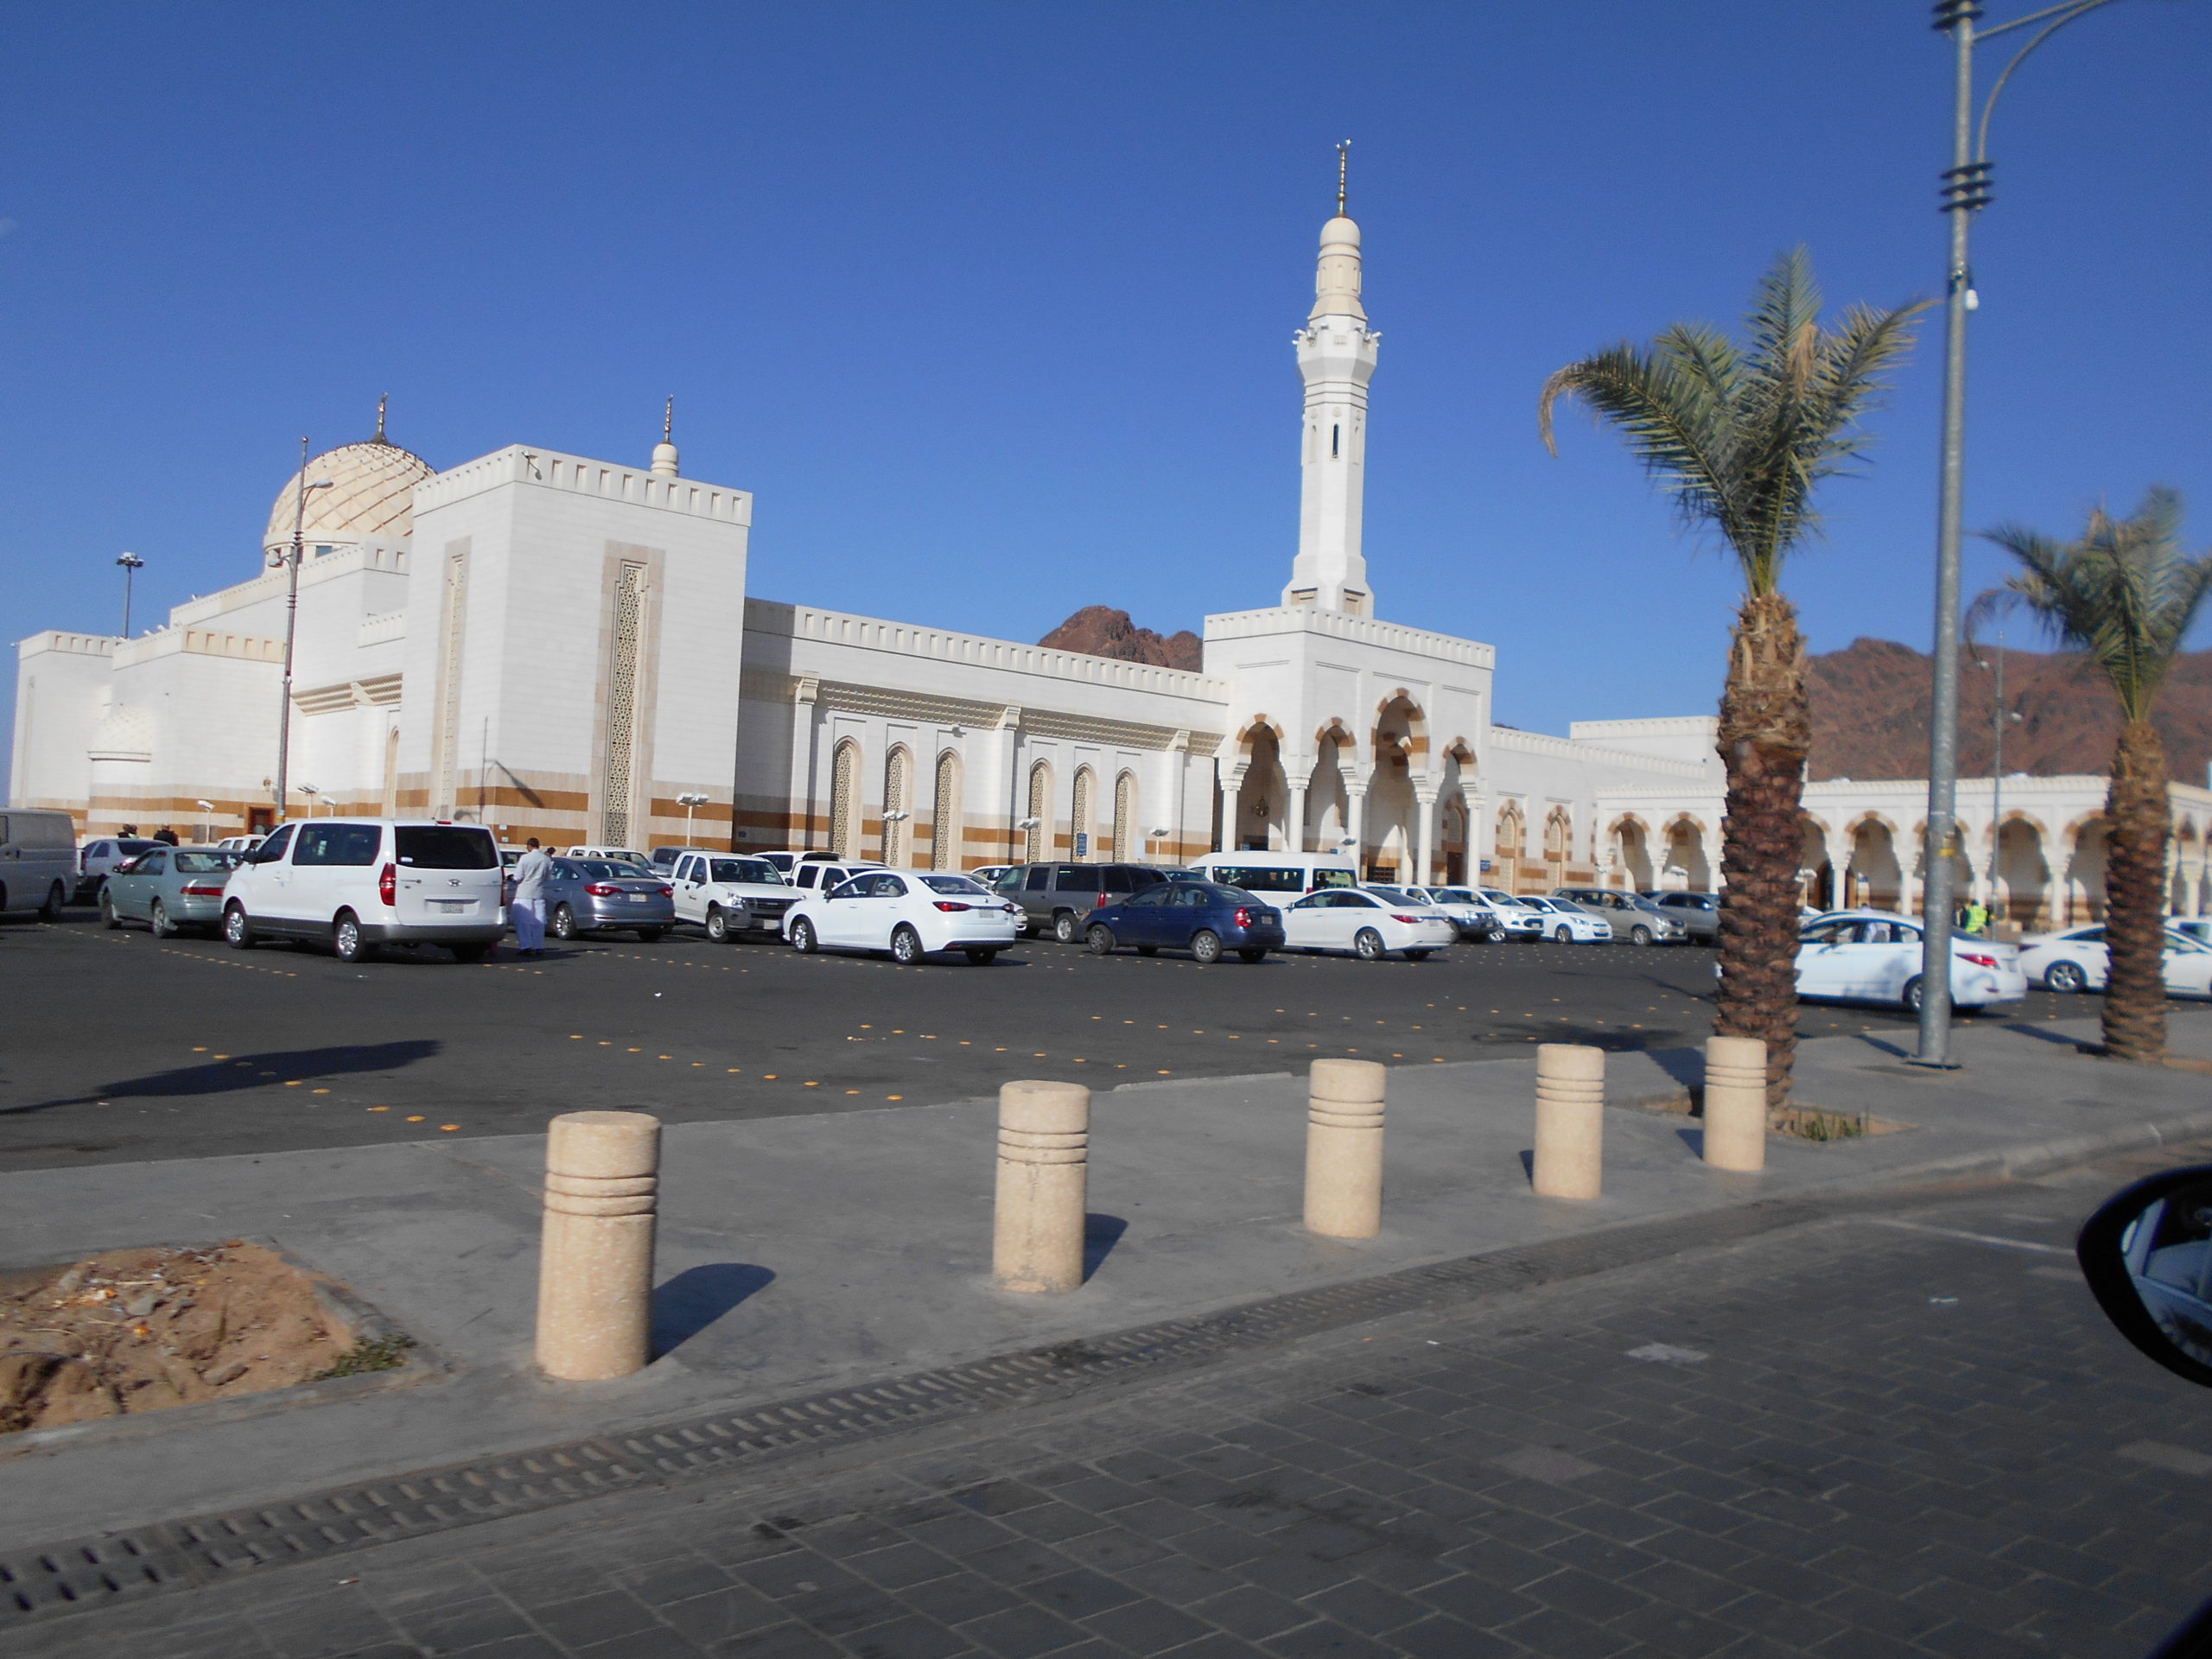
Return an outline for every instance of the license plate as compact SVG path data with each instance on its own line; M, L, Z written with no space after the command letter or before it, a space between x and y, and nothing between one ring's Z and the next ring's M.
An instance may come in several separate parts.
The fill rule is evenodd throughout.
M642 904L647 902L647 895L640 893L628 894L628 901L632 903Z
M470 907L470 900L431 900L431 907L435 911L446 913L455 913L463 912Z

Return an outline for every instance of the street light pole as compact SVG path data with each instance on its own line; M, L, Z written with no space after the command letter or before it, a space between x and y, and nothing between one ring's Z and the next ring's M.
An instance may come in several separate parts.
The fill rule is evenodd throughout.
M1942 209L1949 218L1929 797L1924 847L1923 995L1915 1065L1948 1069L1957 1065L1951 1058L1951 964L1956 868L1952 855L1956 830L1961 528L1962 519L1967 314L1976 307L1968 254L1970 219L1992 200L1986 134L1994 105L2019 63L2061 27L2113 0L2070 0L1977 32L1975 23L1986 10L1980 0L1936 0L1934 28L1952 35L1954 49L1953 165L1943 173ZM1982 107L1978 132L1974 119L1974 51L1976 43L2035 22L2044 25L2000 73Z
M125 589L123 614L122 638L127 640L131 632L132 601L132 583L136 570L143 567L143 561L132 552L125 551L114 561L125 572Z
M308 489L330 487L331 480L308 481L306 475L308 459L308 439L303 435L301 441L302 459L296 496L296 524L289 556L280 555L289 570L279 727L279 743L275 785L278 823L289 820L289 743L291 713L299 575L303 550L304 497Z

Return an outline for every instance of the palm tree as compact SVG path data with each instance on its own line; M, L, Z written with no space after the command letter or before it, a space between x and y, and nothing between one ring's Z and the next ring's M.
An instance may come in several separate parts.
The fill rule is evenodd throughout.
M1686 525L1716 532L1739 563L1745 587L1736 618L1716 741L1727 773L1717 1033L1766 1042L1770 1107L1788 1103L1796 1042L1795 966L1801 904L1802 790L1810 739L1805 642L1780 582L1786 558L1819 529L1811 496L1820 481L1848 470L1870 442L1857 428L1910 345L1916 304L1885 311L1854 305L1832 331L1821 327L1821 293L1802 248L1783 253L1757 286L1741 345L1707 324L1675 323L1645 348L1624 342L1554 372L1541 393L1539 429L1554 454L1553 408L1561 397L1580 398L1597 419L1611 425L1676 504Z
M1977 617L2010 607L2024 607L2041 621L2060 645L2086 652L2108 678L2125 721L2113 752L2107 801L2106 931L2110 967L2101 1018L2106 1052L2115 1058L2152 1065L2164 1060L2166 994L2163 974L2167 845L2171 817L2166 756L2151 716L2159 691L2212 582L2212 553L2191 557L2180 547L2181 498L2171 489L2153 487L2133 516L2114 520L2101 505L2090 512L2083 537L2070 543L2055 542L2024 527L2003 524L1984 534L2014 556L2024 569L1975 602Z

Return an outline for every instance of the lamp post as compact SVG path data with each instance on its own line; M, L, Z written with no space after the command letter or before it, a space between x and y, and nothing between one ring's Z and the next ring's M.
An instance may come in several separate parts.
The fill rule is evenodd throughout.
M1975 29L1986 9L1980 0L1935 0L1934 28L1952 36L1954 53L1953 165L1942 174L1941 208L1949 220L1936 573L1935 645L1923 920L1923 951L1918 1046L1911 1065L1952 1069L1950 978L1955 900L1960 619L1960 547L1962 507L1967 315L1978 306L1968 256L1970 220L1993 200L1986 137L1995 103L2019 64L2061 27L2114 0L2067 0L1983 30ZM1974 53L1976 43L2031 25L2041 25L1997 77L1975 120Z
M137 570L143 567L144 562L134 553L127 550L120 555L114 563L124 570L125 584L121 637L127 640L130 636L131 629L133 578Z
M308 481L306 475L308 458L308 440L304 435L301 441L302 459L296 496L295 529L289 556L280 551L270 563L285 564L289 572L281 697L277 765L275 783L279 822L289 817L288 774L289 725L291 711L299 574L302 555L305 493L309 490L332 487L332 480Z
M201 840L203 845L212 842L212 817L216 809L213 802L200 798L195 802L196 806L200 809L205 816L202 822L203 834Z
M677 796L677 803L686 808L686 845L692 844L694 841L693 826L693 815L696 806L706 804L709 798L705 793L686 792Z

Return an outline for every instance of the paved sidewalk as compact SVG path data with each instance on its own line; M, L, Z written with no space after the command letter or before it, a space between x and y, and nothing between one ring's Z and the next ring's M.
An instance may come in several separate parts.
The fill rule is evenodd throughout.
M1764 1176L1720 1174L1698 1162L1694 1121L1630 1108L1608 1113L1607 1194L1589 1205L1534 1198L1526 1183L1534 1059L1393 1071L1386 1232L1363 1245L1313 1239L1299 1225L1303 1087L1290 1076L1124 1089L1097 1097L1093 1141L1094 1275L1082 1291L1062 1300L1005 1297L987 1284L993 1105L975 1101L887 1113L681 1126L667 1135L658 1322L664 1357L639 1376L606 1386L550 1385L529 1370L541 1140L535 1136L42 1172L0 1178L0 1262L38 1262L122 1243L264 1233L353 1287L439 1353L452 1370L425 1385L289 1411L278 1401L227 1422L153 1416L61 1433L0 1463L0 1548L174 1516L277 1501L304 1491L886 1376L1591 1230L1932 1172L1969 1172L2090 1155L2094 1147L2212 1129L2212 1094L2203 1076L2124 1069L2078 1057L2056 1031L1980 1024L1961 1033L1967 1071L1919 1073L1880 1042L1835 1038L1804 1046L1800 1092L1830 1109L1867 1110L1915 1126L1901 1133L1821 1146L1775 1138ZM1611 1056L1611 1099L1656 1098L1677 1090L1683 1056Z
M2202 1490L2212 1448L2202 1395L2143 1361L2102 1324L2063 1245L2083 1211L2134 1171L2123 1163L1910 1210L1828 1223L1455 1310L1371 1324L1184 1379L880 1442L748 1480L714 1478L247 1577L233 1584L0 1630L0 1652L26 1659L410 1659L456 1653L474 1659L1344 1659L1821 1655L1835 1659L2143 1655L2212 1585L2202 1539Z

